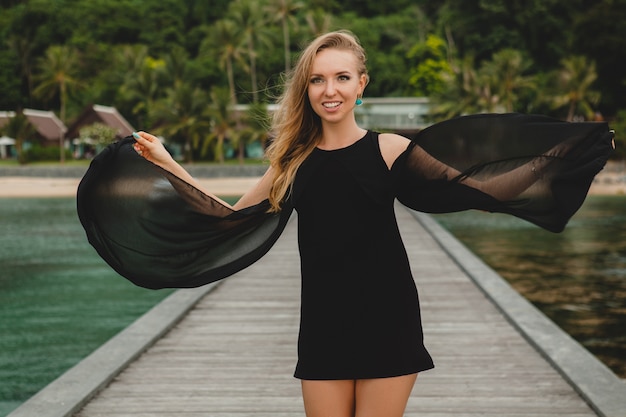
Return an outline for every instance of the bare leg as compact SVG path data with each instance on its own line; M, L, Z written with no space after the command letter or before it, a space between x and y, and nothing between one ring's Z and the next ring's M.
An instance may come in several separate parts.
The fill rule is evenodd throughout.
M355 405L355 380L301 380L305 411L307 417L353 417Z
M408 400L416 380L418 374L412 374L403 376L387 378L356 380L356 400L355 417L402 417L404 413Z

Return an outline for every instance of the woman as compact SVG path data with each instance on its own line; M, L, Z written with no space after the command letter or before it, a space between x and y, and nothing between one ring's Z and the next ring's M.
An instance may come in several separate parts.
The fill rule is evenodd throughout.
M130 144L117 145L96 163L79 190L79 213L93 245L119 273L146 287L200 285L228 275L258 259L272 245L294 207L298 214L298 234L302 275L302 304L296 375L301 381L306 416L402 416L418 373L435 366L423 343L418 296L394 216L395 199L414 209L437 212L477 209L510 213L557 232L581 205L594 175L602 168L611 150L612 137L605 124L569 124L538 116L508 115L475 116L447 122L425 130L415 142L396 134L380 134L358 127L353 110L360 102L369 79L364 51L354 36L346 32L333 32L315 39L303 52L288 82L274 118L273 139L267 154L271 166L259 182L232 207L207 192L171 157L156 137L144 132L135 133L134 151L162 169L158 173L132 172L133 178L148 175L144 185L127 185L126 167L138 164L124 151ZM133 246L162 259L168 246L167 239L154 244L158 231L171 230L173 219L190 217L191 229L198 235L198 213L205 215L201 243L186 250L182 260L168 260L165 270L162 283L142 275L142 260ZM111 230L119 226L118 207L99 208L116 196L143 188L153 190L134 199L151 201L142 211L175 214L161 226L157 215L149 214L126 223L143 225L129 241L120 243L111 236L126 238L131 232ZM488 139L493 162L456 169L483 156L464 138L451 153L449 141L441 145L443 139L457 139L464 134L483 145ZM153 178L167 178L171 185L166 198L159 194ZM257 234L264 236L251 245L241 245L241 240ZM238 260L222 265L219 254ZM201 272L179 268L197 263ZM259 249L238 254L243 246ZM181 232L178 243L193 234Z

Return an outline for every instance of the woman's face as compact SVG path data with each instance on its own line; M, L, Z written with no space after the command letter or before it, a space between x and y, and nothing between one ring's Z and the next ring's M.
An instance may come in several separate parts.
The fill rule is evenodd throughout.
M357 58L351 51L330 48L319 51L313 62L308 87L308 97L314 111L325 122L337 123L345 120L347 115L352 116L357 96L363 92L366 84L366 74L359 74Z

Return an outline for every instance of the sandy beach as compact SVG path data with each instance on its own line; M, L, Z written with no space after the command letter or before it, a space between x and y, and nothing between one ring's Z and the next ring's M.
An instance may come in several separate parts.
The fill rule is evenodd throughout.
M8 177L0 177L0 196L5 198L28 197L75 197L80 178L52 178L30 177ZM260 179L256 177L234 177L232 178L199 178L200 183L208 190L219 196L240 196L253 186ZM599 174L592 185L589 194L594 195L626 195L626 181L624 181L624 174L611 172Z
M51 178L29 177L6 177L0 177L0 196L5 198L10 197L14 198L19 197L71 197L76 195L77 188L81 178ZM206 189L219 196L239 196L243 194L255 184L260 179L255 177L239 177L235 178L214 178L208 179L199 178L198 180Z

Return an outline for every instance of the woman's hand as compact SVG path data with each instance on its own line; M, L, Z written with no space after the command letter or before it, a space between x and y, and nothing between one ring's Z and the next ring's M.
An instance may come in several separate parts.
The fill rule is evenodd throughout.
M137 142L133 146L135 150L139 155L152 162L163 167L169 165L173 159L169 153L165 148L159 139L155 136L145 132L133 132L133 136Z

